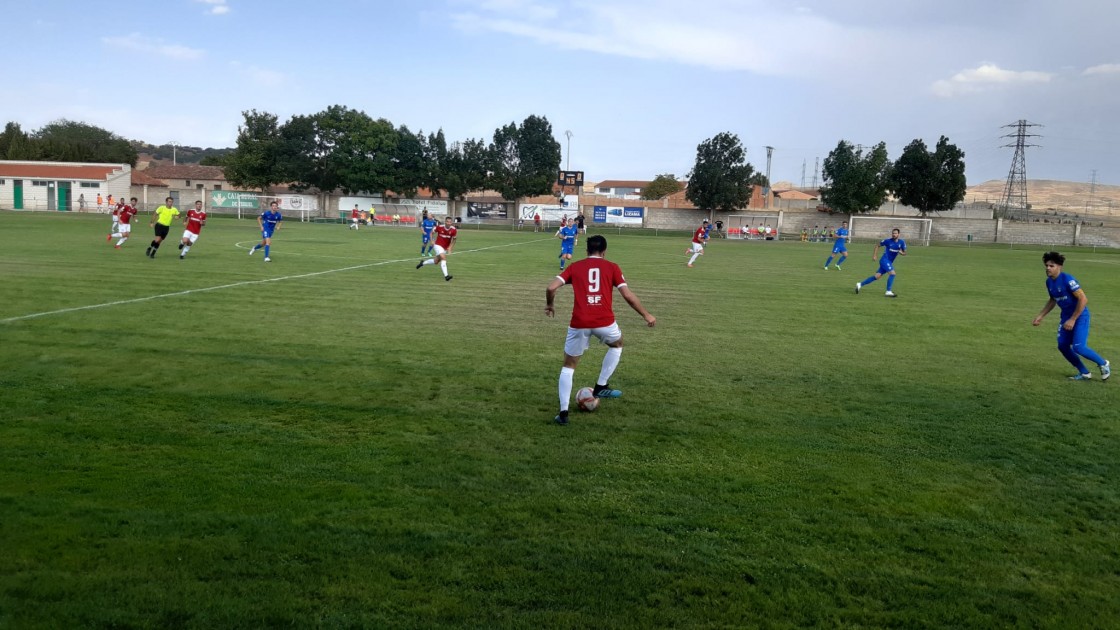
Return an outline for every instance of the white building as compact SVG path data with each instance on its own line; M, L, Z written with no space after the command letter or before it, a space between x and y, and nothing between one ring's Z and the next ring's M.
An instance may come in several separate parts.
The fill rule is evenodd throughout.
M99 194L106 203L111 194L114 199L127 198L130 192L132 167L126 164L23 161L0 161L0 209L56 211L80 211L83 199L86 212L97 212L96 200Z

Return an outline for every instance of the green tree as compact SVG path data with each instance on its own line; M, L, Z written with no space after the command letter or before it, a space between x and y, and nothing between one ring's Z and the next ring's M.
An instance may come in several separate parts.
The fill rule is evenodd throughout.
M267 191L272 185L286 181L284 175L278 167L279 160L280 136L277 116L267 112L259 112L255 110L243 111L244 122L239 127L236 149L225 157L224 171L226 178L233 186Z
M62 119L47 124L33 134L39 159L71 162L84 161L115 163L125 163L134 167L139 156L130 142L104 129L84 123Z
M919 209L924 217L931 212L947 211L964 198L967 186L965 174L964 153L957 147L949 143L948 138L941 136L934 151L930 153L922 140L916 138L908 145L893 166L891 176L892 188L902 203Z
M30 152L31 143L28 134L22 130L21 126L15 122L8 122L5 126L4 130L0 135L0 159L23 160L31 159ZM12 149L13 145L15 148L14 152ZM13 152L18 155L12 155Z
M891 163L888 158L885 143L881 142L864 155L863 149L841 140L824 160L822 171L824 185L821 189L821 200L833 210L848 214L871 212L877 210L886 200L891 188Z
M340 189L346 194L361 192L378 193L393 189L396 184L395 171L399 134L390 122L384 119L374 120L363 112L338 105L334 105L312 117L312 137L303 141L312 143L302 149L309 157L310 170L301 174L303 183L325 191Z
M437 194L440 189L446 191L450 199L462 200L468 192L484 189L487 183L487 146L483 139L470 139L460 142L447 143L443 131L439 131L429 136L426 146L426 154L431 178L429 187Z
M658 174L654 180L643 189L641 198L647 200L656 200L680 191L683 187L674 174Z
M394 182L392 190L405 198L413 198L418 188L430 185L432 180L431 173L431 164L428 159L427 138L421 133L414 134L404 124L397 129L398 139L395 154L392 159L395 168L393 170Z
M550 194L561 162L561 145L553 136L551 125L545 117L529 115L519 127L511 123L495 130L489 149L489 166L491 186L507 200L516 200L526 196Z
M692 203L701 209L731 212L748 205L752 192L751 180L754 168L746 161L746 154L737 136L729 132L722 132L698 145L695 165L690 173L686 197Z

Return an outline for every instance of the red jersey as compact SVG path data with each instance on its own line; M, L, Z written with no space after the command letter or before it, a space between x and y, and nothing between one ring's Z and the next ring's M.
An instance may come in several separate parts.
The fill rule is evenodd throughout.
M356 207L351 212L351 219L355 219L359 218L359 211Z
M616 321L612 308L613 288L625 286L626 281L618 265L601 257L593 256L574 262L557 276L573 287L574 297L573 311L570 326L574 328L597 328L611 325Z
M126 204L123 202L118 202L114 207L112 214L114 216L118 216Z
M186 213L185 230L194 234L199 234L202 226L206 222L207 215L205 211L199 211L192 209Z
M700 244L702 245L704 241L705 227L700 227L695 231L692 241L694 243Z
M436 227L436 240L435 244L447 250L450 246L457 233L457 228L453 226L447 226L445 223Z
M130 219L138 213L137 209L131 206L126 204L121 209L118 215L119 222L123 224L130 224Z

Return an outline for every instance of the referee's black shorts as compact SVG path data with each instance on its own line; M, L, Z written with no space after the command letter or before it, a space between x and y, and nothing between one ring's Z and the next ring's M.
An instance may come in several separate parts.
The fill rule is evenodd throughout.
M161 224L162 223L156 223L154 227L155 232L155 236L156 236L162 239L166 238L168 235L170 230L170 226Z

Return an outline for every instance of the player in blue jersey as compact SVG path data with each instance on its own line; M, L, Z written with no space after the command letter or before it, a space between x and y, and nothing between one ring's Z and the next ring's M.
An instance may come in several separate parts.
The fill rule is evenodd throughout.
M872 260L879 260L879 267L877 272L863 281L856 284L855 291L858 295L862 287L875 281L883 275L888 274L886 297L897 297L892 289L896 274L894 267L894 260L899 254L906 256L906 242L900 238L900 229L894 228L890 238L882 240L875 248L872 255ZM885 248L882 258L877 257L880 247Z
M250 256L259 249L264 249L264 262L271 262L270 249L271 239L274 233L280 229L283 218L278 207L278 202L274 201L270 203L270 209L263 212L258 216L258 223L260 227L262 239L261 243L255 245L249 252Z
M422 235L421 256L432 256L434 245L432 241L432 232L438 226L438 222L425 212L419 226Z
M579 232L579 227L575 221L566 221L558 230L556 235L561 241L561 249L559 257L560 261L560 270L564 269L567 262L571 260L575 245L577 236Z
M849 231L847 227L847 223L845 220L835 234L836 238L832 252L823 267L827 271L835 256L837 258L836 269L841 271L841 264L846 260L847 254L847 248L846 243L849 236Z
M1090 314L1087 296L1075 278L1063 271L1065 257L1059 253L1051 251L1044 254L1043 259L1047 277L1046 286L1050 298L1033 321L1033 326L1039 326L1046 315L1057 305L1061 311L1057 337L1058 349L1070 364L1078 370L1078 374L1069 378L1073 380L1091 380L1091 373L1082 361L1081 356L1099 365L1102 380L1107 380L1110 376L1110 363L1086 345L1090 327Z

